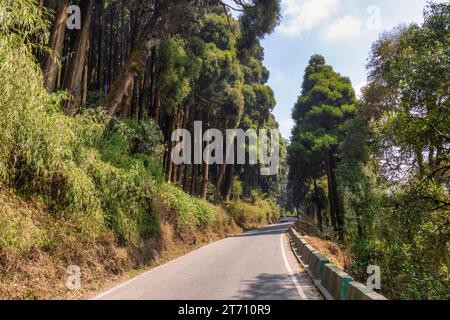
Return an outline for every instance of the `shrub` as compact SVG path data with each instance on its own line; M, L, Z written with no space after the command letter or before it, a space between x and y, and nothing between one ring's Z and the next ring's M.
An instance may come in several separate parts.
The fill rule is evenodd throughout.
M0 184L13 187L19 193L29 196L41 196L49 209L56 216L60 215L73 221L76 231L93 240L99 237L108 228L114 231L121 239L137 244L141 242L143 236L154 234L158 228L156 215L152 209L155 187L155 180L161 180L161 174L156 163L150 154L140 154L141 150L131 150L127 138L120 140L120 134L111 136L104 135L104 113L95 108L75 117L67 117L60 110L62 95L48 94L43 86L43 79L41 71L35 62L28 47L22 43L14 41L13 35L0 34ZM128 127L120 125L137 139L144 139L147 153L158 147L159 140L155 139L154 145L149 142L156 130L150 125L140 127L134 124ZM105 146L112 147L107 155ZM5 232L0 237L7 237Z
M160 189L158 194L159 198L159 204L161 207L161 216L166 219L166 220L175 224L182 228L193 227L202 227L211 224L215 221L215 208L205 201L193 197L187 194L180 189L170 184L164 184Z
M226 204L226 209L235 220L238 225L245 230L249 230L254 229L262 225L274 222L279 218L280 214L280 210L271 200L261 199L257 198L259 199L255 199L254 203L250 203L239 200L230 202Z

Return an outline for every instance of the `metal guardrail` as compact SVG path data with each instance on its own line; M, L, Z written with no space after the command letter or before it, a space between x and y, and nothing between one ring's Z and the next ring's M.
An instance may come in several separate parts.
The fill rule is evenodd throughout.
M307 272L319 290L327 300L388 300L385 297L370 289L366 286L357 282L349 275L330 262L329 260L318 252L311 246L296 231L293 226L289 232L291 246L297 259Z

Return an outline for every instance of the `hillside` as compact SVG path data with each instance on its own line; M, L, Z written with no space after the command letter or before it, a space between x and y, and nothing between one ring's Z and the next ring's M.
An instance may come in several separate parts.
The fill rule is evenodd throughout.
M166 37L158 50L158 95L164 98L156 116L143 109L139 117L126 115L122 105L115 114L109 114L106 97L97 104L95 87L84 87L84 102L79 101L75 112L68 112L67 106L74 107L73 87L49 87L49 71L42 67L42 61L55 62L46 39L54 39L58 30L48 28L59 14L68 14L51 8L41 8L34 0L0 1L0 13L8 13L0 31L0 299L35 299L78 298L100 288L103 284L125 276L131 271L149 267L209 242L272 222L279 216L280 210L273 199L264 194L263 190L268 187L269 179L253 180L242 185L240 176L248 174L243 167L210 166L223 174L209 173L209 166L173 166L170 159L171 143L161 129L170 130L176 127L164 128L168 117L183 115L182 106L198 98L193 94L199 90L215 90L202 83L200 77L207 76L208 55L202 57L193 49L186 55L185 39ZM243 83L234 41L222 51L214 43L214 36L205 34L201 45L218 59L233 63L234 72L238 73L238 82L228 76L216 74L222 85L232 85L243 109L242 87ZM67 288L67 267L79 266L82 277L82 290L72 291ZM205 18L205 22L223 29L225 14L214 14L214 5ZM197 59L198 65L195 76L186 74L187 65L181 59ZM75 30L67 35L79 38L73 54L86 54L79 48L86 34ZM81 6L88 11L93 9L93 1L81 1ZM65 83L78 83L75 75L67 74ZM217 104L217 113L228 106L225 95L223 105ZM77 67L64 60L63 66L69 71ZM240 111L234 120L236 126L242 115ZM131 19L127 12L122 12L124 19ZM263 120L274 119L268 112ZM113 72L117 75L121 70L118 65ZM105 10L114 10L118 8L105 6ZM261 61L255 61L258 68L262 68ZM122 39L124 45L133 39ZM63 10L68 2L62 2ZM248 170L260 170L251 166Z

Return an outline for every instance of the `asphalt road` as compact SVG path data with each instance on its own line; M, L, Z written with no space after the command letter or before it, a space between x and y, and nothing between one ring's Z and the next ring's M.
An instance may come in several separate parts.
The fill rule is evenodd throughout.
M167 264L149 271L103 293L94 298L101 300L239 300L298 300L317 299L318 295L308 277L302 270L289 247L286 232L291 227L291 223L278 224L216 242L172 261Z

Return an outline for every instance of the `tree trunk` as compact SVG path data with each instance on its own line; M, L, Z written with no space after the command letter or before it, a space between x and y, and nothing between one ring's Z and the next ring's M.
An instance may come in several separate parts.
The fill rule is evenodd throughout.
M209 179L209 166L206 162L203 166L203 176L201 193L200 195L202 199L206 200L207 196L208 187Z
M133 77L130 82L129 81L128 86L125 91L121 105L121 110L122 112L121 117L123 120L129 118L131 113L131 105L133 96L134 88L134 83L135 81Z
M215 187L216 193L217 195L221 195L221 190L223 182L223 179L225 175L225 168L226 170L225 164L220 164L219 166L216 183Z
M135 120L139 120L138 116L141 106L144 102L144 91L143 87L145 79L143 78L146 78L142 76L135 78L133 89L133 97L132 101L131 106L130 118L134 118Z
M152 99L149 99L149 95L151 96L151 92L149 93L148 86L148 82L150 70L149 69L150 61L147 61L147 66L143 76L141 89L140 93L139 110L138 115L137 113L137 118L139 122L143 121L148 118L147 117L148 113L147 109L149 102Z
M188 192L189 180L189 165L186 164L184 167L183 185L183 190L186 192Z
M190 193L191 195L195 195L196 187L197 168L198 167L194 164L192 164L191 178Z
M338 233L341 240L343 240L344 234L344 222L340 199L337 186L336 173L335 174L336 166L334 152L330 150L328 158L328 170L329 190L330 206L333 208L335 221L335 229ZM331 215L333 220L333 213L332 215Z
M104 25L103 17L104 11L104 0L99 0L96 4L98 11L98 19L99 23L98 30L98 59L97 73L97 77L96 82L97 80L98 90L104 95L104 78L105 80L104 73L104 47L103 43Z
M422 179L425 174L425 169L423 152L422 148L419 148L419 147L415 149L416 158L419 170L420 179L421 177Z
M180 166L173 164L172 181L173 184L178 185L178 174L180 170L179 171L180 167Z
M114 49L114 23L116 19L115 13L116 3L117 2L112 2L110 5L110 10L109 8L110 14L108 15L109 25L109 41L105 43L108 46L107 51L107 58L106 60L108 64L107 69L107 76L106 85L104 90L107 92L109 91L114 80L113 79L113 71L114 67L113 63Z
M330 210L330 216L331 224L335 231L339 230L338 229L337 221L336 216L335 202L334 201L333 191L331 179L331 172L330 168L329 159L327 161L327 170L328 190L328 194Z
M61 2L57 10L54 24L52 28L49 47L52 52L47 55L44 66L44 81L47 91L51 93L55 91L60 70L60 63L62 55L68 16L67 10L68 6L68 0Z
M322 209L319 203L319 198L318 194L317 183L315 179L314 181L314 188L316 203L316 215L317 219L318 227L321 232L323 231L323 224L322 213Z
M159 11L159 3L157 3L155 11L150 21L145 26L141 37L134 45L132 50L125 63L122 67L117 77L114 81L105 100L105 106L110 117L114 116L116 111L122 100L128 85L137 74L143 72L147 65L147 61L152 49L159 44L159 37L157 25L161 17Z
M358 207L354 205L353 206L356 218L357 227L357 231L358 239L360 240L364 240L365 236L364 235L364 228L362 218L362 216Z
M249 197L250 195L250 186L249 188L250 180L250 174L249 176L250 167L248 163L245 163L244 166L244 180L243 184L244 184L243 188L244 193L244 197Z
M226 202L230 200L232 185L234 173L234 164L228 164L230 165L226 165L226 172L224 190L224 199Z
M84 105L87 103L88 91L88 87L89 71L89 67L87 61L85 63L83 77L82 97L82 105Z
M154 109L155 99L155 89L156 85L155 68L156 62L155 64L156 56L156 48L152 48L150 56L148 69L149 73L149 98L148 113L149 117L156 120L157 118L155 115Z
M151 48L155 46L160 42L156 39L147 40L145 39L140 42L138 42L136 46L114 82L105 100L105 105L108 111L109 116L114 116L117 109L123 98L126 93L126 89L135 76L140 72L144 71L147 64L147 60L150 53Z
M89 43L89 32L92 14L93 4L94 0L83 0L81 3L81 11L84 17L82 25L82 29L78 32L75 44L74 50L68 64L68 72L64 82L64 86L69 92L71 96L65 107L65 110L68 115L74 115L81 102L81 86L83 71Z
M171 141L171 134L175 129L177 121L175 112L174 112L170 115L166 116L168 122L164 130L165 134L164 135L169 147L166 153L166 170L165 168L166 175L166 179L169 183L172 182L174 166L175 166L172 161L171 157L171 153L172 149L174 146L174 142Z

